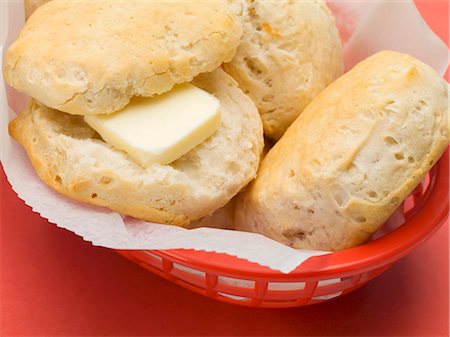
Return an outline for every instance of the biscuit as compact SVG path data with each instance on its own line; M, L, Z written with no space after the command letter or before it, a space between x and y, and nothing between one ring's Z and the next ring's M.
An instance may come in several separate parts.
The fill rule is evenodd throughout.
M152 222L177 225L186 225L191 221L205 216L224 205L255 177L263 147L263 133L261 120L254 104L239 88L232 78L219 68L211 73L202 74L194 80L193 84L215 95L221 103L221 123L215 134L183 156L169 165L154 164L145 169L130 159L126 153L115 149L101 139L98 134L84 122L83 117L67 114L48 108L32 99L25 112L10 123L10 133L25 149L38 175L44 182L57 191L73 199L110 208L124 214Z
M420 182L448 146L449 140L448 84L427 65L410 56L394 52L384 51L374 55L359 64L328 87L310 104L263 160L257 178L237 202L235 218L238 229L260 233L296 248L328 250L339 250L361 244L375 232Z
M119 1L62 1L54 0L41 7L28 20L19 36L6 53L4 68L4 79L14 88L31 96L47 106L67 113L83 115L111 113L124 107L132 96L151 96L168 91L177 83L189 82L198 74L214 70L223 62L231 60L238 46L242 32L241 24L230 12L226 2L207 3L196 1L161 2L157 1L137 2Z
M235 205L237 196L232 199L224 206L216 210L210 214L202 218L192 222L187 226L188 229L192 229L204 227L214 228L221 229L234 229L234 223Z
M241 87L257 105L263 121L265 135L276 140L280 138L288 127L300 114L313 98L343 72L343 59L339 34L330 11L323 1L259 1L245 0L241 9L239 3L233 2L233 10L242 20L244 28L243 40L231 62L224 65L225 70L235 78Z
M25 17L27 18L39 7L50 1L51 0L24 0L25 13Z

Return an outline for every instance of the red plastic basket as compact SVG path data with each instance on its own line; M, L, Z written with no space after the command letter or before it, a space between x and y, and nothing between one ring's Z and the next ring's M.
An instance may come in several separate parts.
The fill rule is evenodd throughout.
M224 254L190 250L142 251L118 251L119 253L147 269L181 286L211 298L231 303L254 307L293 307L318 303L344 295L358 288L385 271L396 261L407 254L430 236L445 222L449 212L449 151L448 149L430 172L427 177L406 200L401 207L406 220L404 224L384 236L357 247L310 259L289 274L284 274L245 260Z

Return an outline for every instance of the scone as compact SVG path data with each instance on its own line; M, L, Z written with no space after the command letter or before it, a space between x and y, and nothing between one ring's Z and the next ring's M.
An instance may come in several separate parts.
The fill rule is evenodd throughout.
M265 135L275 140L279 139L291 123L300 115L303 110L325 87L343 73L343 60L340 37L332 16L324 1L262 1L245 0L241 2L230 0L236 14L241 17L244 27L244 33L237 52L231 62L224 65L225 70L235 78L241 87L257 105L263 121Z
M34 100L29 104L25 112L10 124L10 133L26 150L39 177L52 188L71 198L91 204L105 206L124 214L153 222L177 225L186 225L191 221L205 216L224 205L255 177L263 147L263 136L262 125L255 105L238 87L235 81L220 68L210 73L201 75L194 80L193 84L215 95L221 103L221 123L215 134L171 164L165 165L155 164L144 168L132 160L123 151L117 150L101 139L97 133L84 122L83 117L68 114L46 107Z
M328 250L339 250L361 244L375 232L419 183L445 150L449 142L448 84L427 65L410 56L385 50L374 55L359 64L328 87L310 104L263 160L257 178L237 202L235 218L238 229L260 233L296 248Z
M189 82L198 74L211 71L232 58L240 41L242 30L241 23L232 15L226 2L177 1L173 2L147 1L64 1L54 0L39 8L27 21L17 40L11 45L5 56L4 71L5 80L14 88L31 96L47 106L67 113L83 115L112 113L124 107L132 96L153 96L170 90L175 84Z

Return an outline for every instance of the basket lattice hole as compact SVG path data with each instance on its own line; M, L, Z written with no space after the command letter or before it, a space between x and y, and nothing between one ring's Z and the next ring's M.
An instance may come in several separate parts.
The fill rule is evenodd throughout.
M322 280L318 281L317 287L326 286L333 284L336 284L342 282L342 279L340 278L333 278L335 279L330 279Z
M271 306L269 307L280 307L280 308L284 307L283 304L293 304L298 303L298 301L297 299L283 300L272 300L268 299L270 300L265 300L261 303ZM275 304L275 306L272 305Z
M328 300L339 296L342 295L343 291L341 291L334 293L325 295L312 297L312 300Z
M404 202L404 211L406 220L408 220L417 210L421 205L422 203L422 199L425 192L429 187L430 185L430 175L429 173L415 189L407 198Z
M232 287L251 289L255 288L255 281L242 279L233 278L225 276L219 276L218 279L218 283L223 285L234 286Z
M194 275L199 276L203 278L205 278L206 275L205 272L199 270L193 269L189 267L182 265L181 265L177 263L173 263L173 269L188 273Z
M273 291L290 291L303 290L305 287L306 283L304 282L269 282L268 286L268 290Z
M142 258L137 260L138 261L144 261L145 264L149 264L148 265L158 269L158 270L162 270L163 268L163 261L161 257L155 254L151 253L147 251L142 251L143 255Z
M252 300L249 298L235 295L219 292L217 294L224 297L239 301L248 301Z
M162 258L159 256L155 254L151 253L147 251L144 251L146 255L147 255L153 258L154 259L159 260L157 261L162 262Z
M340 278L335 278L333 279L321 280L318 282L316 290L321 287L328 286L333 284L337 284L342 282L342 279ZM343 292L344 291L339 291L334 293L318 296L316 296L312 297L312 300L326 300L340 296Z

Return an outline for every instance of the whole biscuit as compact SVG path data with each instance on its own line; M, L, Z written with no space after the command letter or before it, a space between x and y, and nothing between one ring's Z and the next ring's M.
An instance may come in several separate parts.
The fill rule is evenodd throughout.
M343 72L343 60L340 37L332 16L324 1L262 1L244 0L240 8L239 3L232 1L234 12L241 18L244 28L243 40L231 62L224 65L226 71L236 79L241 87L257 105L263 121L265 135L276 140L280 138L288 127L300 114L313 98Z
M258 232L296 248L328 250L338 250L361 244L375 232L419 183L448 146L449 130L448 84L427 65L410 56L394 52L385 51L378 53L362 62L323 91L305 110L263 160L257 178L236 203L236 228L244 230Z
M36 101L31 102L25 112L10 123L10 133L25 149L39 177L55 190L74 199L96 205L105 206L127 215L153 222L178 225L187 225L190 221L198 219L223 206L255 177L263 147L263 137L262 124L255 105L238 87L236 82L220 68L211 73L203 74L194 80L193 84L215 95L221 103L221 123L215 134L176 161L168 165L154 164L145 169L130 159L126 153L115 149L101 139L98 134L84 122L83 117L66 114L46 107Z
M37 9L27 22L20 35L5 54L4 77L12 87L31 96L49 107L72 114L82 115L111 113L124 107L132 96L151 96L168 91L177 83L189 82L198 74L211 71L232 58L240 41L242 27L225 2L179 1L171 2L149 1L62 1L54 0Z

